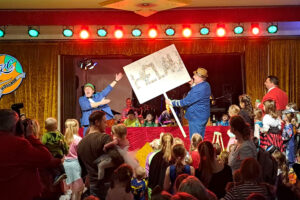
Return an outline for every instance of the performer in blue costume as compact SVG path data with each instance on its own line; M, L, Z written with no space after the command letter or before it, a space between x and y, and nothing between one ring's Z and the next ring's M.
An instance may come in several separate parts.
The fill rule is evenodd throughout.
M113 118L113 114L110 107L107 105L110 101L109 99L105 99L106 96L111 92L113 88L117 83L119 81L122 79L123 75L122 73L119 73L115 75L115 80L110 84L103 90L100 92L96 92L95 94L95 86L90 83L85 84L84 87L84 91L85 95L79 98L79 102L82 113L82 116L80 121L82 126L84 127L84 136L85 134L87 129L89 125L89 117L92 112L96 110L101 110L105 112L106 114L106 120L114 119Z
M208 119L210 115L210 102L211 90L210 86L208 82L206 82L206 78L208 77L207 70L203 68L198 68L197 71L194 71L192 87L190 91L186 97L180 100L172 100L166 99L166 103L175 107L185 107L186 111L185 116L189 123L189 134L191 138L194 133L199 133L204 138L205 129Z

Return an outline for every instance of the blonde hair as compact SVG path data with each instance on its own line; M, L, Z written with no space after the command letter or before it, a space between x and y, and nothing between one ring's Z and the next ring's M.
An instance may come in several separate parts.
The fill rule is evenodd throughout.
M33 119L32 122L33 133L34 135L37 139L41 139L42 137L42 135L40 131L40 126L37 120L35 119Z
M139 180L143 180L141 179L145 178L146 174L146 172L145 168L144 168L140 166L136 168L135 170L136 178Z
M262 110L260 109L254 109L254 118L255 120L259 120L262 121L263 115Z
M198 149L197 148L200 142L204 141L203 140L202 136L198 133L194 133L196 134L193 134L191 140L190 151L194 151Z
M183 140L181 138L177 137L175 137L174 140L173 145L180 144L184 144Z
M219 160L221 160L224 164L228 164L229 152L227 151L222 151L219 156Z
M79 124L77 120L75 119L67 119L65 123L65 135L64 137L66 142L69 147L72 142L74 138L75 137L73 136L78 134L79 126Z
M45 129L48 131L56 131L57 129L57 120L54 118L50 117L46 119L45 122Z
M271 100L268 100L263 103L265 107L265 113L271 115L272 118L276 119L278 116L276 112L276 106L275 101Z
M162 137L161 138L161 144L163 155L164 160L167 162L169 162L170 161L172 157L171 154L173 142L173 137L171 133L164 133Z
M239 106L238 106L234 104L230 106L228 110L228 113L230 117L234 116L239 114L240 110Z
M117 125L113 125L111 129L112 133L116 136L121 139L125 138L127 134L127 129L125 125L123 124L119 124Z

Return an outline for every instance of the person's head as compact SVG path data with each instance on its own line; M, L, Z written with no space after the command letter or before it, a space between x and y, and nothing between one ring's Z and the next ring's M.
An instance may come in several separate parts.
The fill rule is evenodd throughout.
M279 79L275 76L269 75L271 76L268 76L264 84L265 84L266 88L269 90L271 88L279 85Z
M150 113L149 112L146 116L146 120L149 122L152 122L153 120L153 115Z
M93 93L94 95L95 90L95 86L93 84L89 83L88 83L84 85L84 92L86 97L88 98L92 97Z
M177 137L175 137L174 140L173 145L178 144L184 144L183 140L181 138Z
M204 200L208 200L208 195L207 191L205 187L199 180L199 179L194 176L188 176L187 178L183 180L179 187L178 192L185 192L189 194L190 194L198 199Z
M97 129L102 132L105 132L106 124L106 119L105 114L106 116L105 112L101 111L94 111L89 117L89 121L90 127L96 128Z
M163 157L166 162L169 162L171 159L171 153L173 142L173 137L171 133L164 133L161 138L161 142L160 142L163 154L164 154Z
M257 160L254 158L246 158L246 159L242 161L240 169L241 177L243 182L247 182L249 181L254 182L258 182L261 175L261 167Z
M48 131L56 131L57 129L57 120L55 119L56 118L50 117L46 119L45 122L45 129Z
M122 164L114 171L113 178L111 184L111 188L117 187L115 186L118 185L125 188L125 190L128 194L131 190L131 180L133 175L133 171L131 167L127 164Z
M270 115L274 118L277 118L278 116L276 112L276 106L275 101L271 100L267 100L263 102L264 106L264 109L265 113Z
M226 113L222 115L222 121L225 122L229 120L229 118L228 113L227 115Z
M32 122L33 133L34 135L37 139L41 139L42 137L40 130L40 126L37 120L35 119L33 119Z
M220 144L218 143L214 143L213 146L215 150L216 156L219 156L222 150Z
M281 120L283 120L287 123L291 123L294 118L295 118L295 114L293 113L285 113L287 114L283 114L283 119Z
M254 108L254 119L258 121L262 121L263 117L263 113L261 109L256 108L255 110Z
M248 107L252 107L251 100L250 96L246 94L242 94L244 95L240 95L239 98L239 102L240 106L242 109Z
M160 149L161 147L160 143L160 139L154 139L150 144L150 145L154 151L156 151Z
M200 143L198 147L198 152L200 157L199 170L201 171L200 178L202 181L204 185L208 186L210 180L212 175L213 169L213 164L216 158L215 148L214 148L212 143L208 141L204 141Z
M151 200L167 200L171 199L172 195L167 192L162 190L159 185L158 185L154 187L151 194Z
M183 173L185 174L181 174L176 177L174 185L174 189L175 191L173 192L177 192L179 187L183 180L189 176L190 175Z
M196 84L200 83L206 80L208 76L207 71L206 69L202 68L198 68L197 70L192 73L194 73L193 78L194 81L192 81Z
M237 144L233 143L235 144L230 144L229 148L227 149L229 149L229 153L231 153L237 146Z
M128 119L133 120L137 117L135 117L135 112L131 109L130 109L127 114Z
M294 109L296 112L298 109L297 104L292 102L291 102L286 105L286 109Z
M230 106L228 110L228 113L230 117L234 116L239 114L240 110L239 106L238 106L234 104Z
M65 123L65 140L68 145L70 145L72 142L73 141L74 135L78 135L79 125L78 121L75 119L67 119Z
M251 193L247 198L246 200L266 200L265 196L263 194L259 193Z
M230 131L235 135L237 140L239 141L243 141L251 139L250 138L250 128L248 124L246 123L242 117L237 115L238 116L235 116L231 117L229 124L230 124Z
M126 106L127 108L131 108L132 106L132 102L131 98L127 98L126 101Z
M172 151L172 156L175 161L176 161L176 166L177 164L179 165L185 157L187 153L185 148L183 144L175 144L174 146L173 144Z
M284 183L288 183L289 181L288 175L289 169L286 163L287 163L286 160L286 156L281 152L277 150L275 150L272 154L272 156L276 161L278 165L278 170L279 168L282 172L282 178Z
M219 156L219 158L224 164L228 164L229 152L225 151L222 151Z
M203 139L202 136L198 133L194 133L192 136L191 141L191 145L190 150L193 151L197 150L197 148L201 141L202 143Z
M171 197L171 200L197 200L197 198L193 196L192 195L185 192L179 192L177 193Z
M135 170L135 174L137 179L140 180L144 179L146 176L146 172L145 168L141 167L142 166L138 166Z
M1 120L0 126L0 130L1 132L5 132L13 134L15 134L16 129L16 125L19 120L19 116L18 115L15 111L8 109L0 109L0 122Z
M111 127L112 135L117 138L121 139L125 139L127 135L127 129L125 125L123 124L117 124L119 125L114 125Z

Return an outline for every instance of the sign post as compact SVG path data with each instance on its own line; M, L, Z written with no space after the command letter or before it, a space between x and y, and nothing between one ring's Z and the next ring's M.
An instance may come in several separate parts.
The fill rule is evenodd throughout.
M141 104L163 94L167 98L166 92L175 88L191 80L188 72L185 67L183 62L174 44L151 54L143 58L123 67L126 75L135 93L140 104ZM170 105L171 110L180 129L184 137L187 137L178 118L174 110Z

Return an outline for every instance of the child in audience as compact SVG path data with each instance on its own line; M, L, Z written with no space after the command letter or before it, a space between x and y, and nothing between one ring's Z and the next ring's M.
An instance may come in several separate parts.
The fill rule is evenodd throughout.
M53 157L61 159L68 153L68 147L61 132L57 130L57 120L54 118L52 118L51 117L46 119L45 124L45 129L48 131L42 135L42 142L47 148L53 156ZM54 185L58 184L62 179L66 178L66 176L63 165L61 165L57 168L53 169L54 181Z
M228 162L229 152L225 150L224 151L223 150L219 156L219 159L218 160L222 162L224 164L228 165Z
M240 109L237 105L234 104L230 106L228 110L228 113L230 117L237 115L239 115ZM235 144L237 141L234 134L229 131L231 130L228 130L227 133L230 138L227 145L227 149L229 152L229 147L231 144Z
M146 176L146 170L142 167L140 166L136 168L135 172L136 178L133 178L131 181L131 186L134 197L134 200L144 200L146 199L147 187L147 183L145 178Z
M218 125L221 126L229 126L229 118L228 113L227 115L226 113L222 115L222 120L218 122Z
M146 158L146 164L145 166L146 173L147 177L149 173L150 164L153 157L160 149L160 139L154 139L150 144L151 148L152 146L153 151L148 154Z
M158 127L158 121L156 118L155 122L153 116L150 112L149 114L147 114L145 121L144 119L143 127Z
M192 135L190 149L190 153L192 161L191 167L192 165L196 170L199 166L200 158L198 151L198 146L202 141L203 140L202 136L198 133L195 133Z
M131 167L130 166L126 164L122 164L115 170L113 176L110 188L109 189L106 198L106 200L115 200L119 199L126 200L133 200L133 195L131 192L131 180L133 175L133 171Z
M254 125L255 123L254 128L254 137L258 138L260 140L261 131L260 131L263 126L262 120L263 118L263 114L261 109L254 109Z
M293 117L294 119L294 112L293 114L290 110L286 110L284 111L283 112L283 119L282 119L285 123L282 134L283 144L284 144L285 152L289 167L293 167L292 166L295 161L295 151L294 142L294 129L292 123L291 124Z
M136 169L139 165L135 159L128 153L129 143L129 142L126 137L127 135L127 128L122 124L118 124L120 125L116 125L112 126L111 131L112 131L113 141L104 145L104 151L106 151L110 148L115 147L124 159L124 161L134 169ZM98 169L98 179L101 180L104 176L104 171L106 168L113 167L114 163L112 159L108 154L103 154L105 155L102 155L93 162L97 163Z
M264 108L265 114L263 118L263 122L262 133L265 133L265 135L261 135L260 141L261 147L267 150L268 151L274 151L271 149L276 149L282 151L283 151L283 143L281 135L282 134L281 129L281 122L276 112L276 107L275 102L271 100L268 100L264 102Z
M129 110L127 114L127 118L124 122L125 126L128 127L141 127L141 125L135 114L135 112L133 110Z

